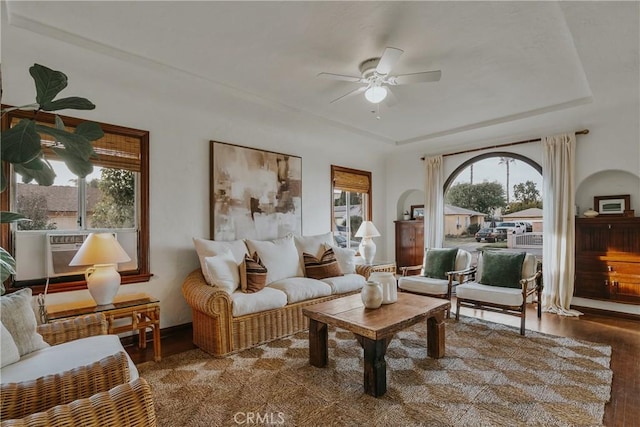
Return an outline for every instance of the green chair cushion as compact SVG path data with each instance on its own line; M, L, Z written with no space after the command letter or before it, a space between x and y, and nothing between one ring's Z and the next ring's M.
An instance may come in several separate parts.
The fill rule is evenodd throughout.
M521 252L485 251L482 256L483 258L482 273L479 283L492 286L514 288L521 288L520 281L522 277L522 268L526 252Z
M431 248L426 249L424 266L424 276L429 278L448 279L447 272L455 270L455 262L458 251L457 248Z

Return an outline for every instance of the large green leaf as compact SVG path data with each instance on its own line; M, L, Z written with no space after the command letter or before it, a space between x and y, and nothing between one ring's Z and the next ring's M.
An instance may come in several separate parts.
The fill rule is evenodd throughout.
M36 100L40 106L50 103L67 85L67 76L62 72L53 70L39 64L34 64L29 70L30 73L34 80L36 88Z
M83 136L87 139L91 141L95 141L103 137L104 133L99 124L92 122L82 122L75 128L75 133Z
M34 180L40 185L44 186L48 186L52 185L55 179L56 175L51 166L44 158L40 157L30 162L22 164L15 164L14 167L15 172L21 175L23 183L28 183Z
M65 149L58 148L52 147L53 151L64 161L70 171L77 176L81 178L85 177L93 172L93 166L91 162L87 160L80 158L76 156L72 153Z
M24 163L32 160L37 157L41 150L40 141L42 140L36 130L36 125L33 120L23 119L15 126L7 130L2 132L1 147L1 151L2 159L11 163Z
M0 223L9 223L16 222L28 219L23 215L18 213L6 211L1 211L0 214Z
M86 160L88 160L94 153L93 147L91 143L87 138L80 134L67 132L67 131L42 125L36 124L36 130L40 132L53 136L58 141L62 143L68 151L77 157Z
M91 110L95 109L95 105L92 102L85 98L79 97L67 97L43 104L39 107L45 111L55 111L64 109L87 110Z
M15 260L5 249L0 247L0 282L4 282L11 274L16 274L15 267L16 265ZM2 293L4 293L4 287L2 287Z

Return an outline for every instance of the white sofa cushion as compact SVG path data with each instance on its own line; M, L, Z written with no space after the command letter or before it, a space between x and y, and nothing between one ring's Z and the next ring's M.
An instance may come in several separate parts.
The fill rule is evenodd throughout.
M19 351L10 333L0 321L0 368L10 364L17 362L20 358Z
M267 287L255 293L244 293L240 291L237 291L231 294L232 304L232 313L233 317L237 317L263 311L280 308L284 307L287 303L287 295L279 290Z
M357 262L356 251L352 249L344 248L334 245L330 245L326 244L325 249L332 248L342 271L344 275L349 274L356 273L356 266Z
M25 288L11 294L0 297L0 320L11 335L21 356L49 346L36 331L37 325L36 317L31 305L32 292L31 288Z
M267 269L267 285L282 279L303 276L302 268L299 253L294 243L293 236L289 236L282 238L269 241L249 240L245 240L251 256L255 252L257 252L264 265Z
M0 372L0 379L1 383L20 382L36 379L43 376L60 373L80 366L87 365L119 352L125 352L117 335L100 335L75 340L41 349L30 353L24 356L17 362L2 368ZM139 377L138 371L127 354L128 364L132 381Z
M361 289L366 283L366 279L359 274L352 273L330 278L322 279L322 282L327 283L331 288L332 294L340 294L349 292Z
M319 280L302 277L293 277L279 280L268 285L269 288L280 290L286 294L288 303L290 304L314 298L328 296L332 294L332 289L330 285Z
M496 287L496 286L485 285L474 282L469 282L457 286L456 290L456 294L458 298L466 299L483 302L488 302L511 306L519 306L523 304L522 290L517 288Z
M403 290L410 292L431 295L437 295L446 294L448 291L448 280L431 278L420 276L405 276L398 279L398 287ZM458 281L453 281L451 285L457 285Z
M211 285L218 287L231 295L240 286L240 277L239 268L231 251L227 249L219 255L204 258L207 271L211 281Z
M238 266L244 259L245 254L247 254L247 248L243 240L227 241L216 241L197 238L193 238L194 245L199 258L200 264L206 283L211 284L211 279L209 276L205 261L206 257L216 256L230 250Z

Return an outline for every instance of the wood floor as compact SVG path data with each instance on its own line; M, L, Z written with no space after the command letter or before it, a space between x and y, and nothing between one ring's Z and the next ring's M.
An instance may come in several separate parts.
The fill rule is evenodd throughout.
M545 313L540 320L536 317L535 307L531 306L527 313L527 329L559 336L563 336L611 345L612 349L611 368L614 371L611 400L605 407L604 425L609 426L640 426L640 321L608 317L602 315L588 314L578 317L566 317ZM192 331L189 326L182 328L176 328L167 331L163 330L162 345L162 357L186 351L194 347L191 341ZM463 308L461 314L519 327L520 318L507 315ZM132 345L126 345L127 350L135 363L153 360L153 346L148 346L147 350L141 350ZM456 307L454 298L452 306Z

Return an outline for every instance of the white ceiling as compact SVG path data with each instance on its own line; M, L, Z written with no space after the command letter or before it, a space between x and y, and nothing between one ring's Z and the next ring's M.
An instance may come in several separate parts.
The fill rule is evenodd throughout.
M407 145L457 133L567 109L593 101L593 79L606 79L610 71L604 67L587 73L577 49L576 32L583 31L584 19L590 19L594 33L599 25L598 9L552 2L67 2L10 2L8 9L11 24L96 50L120 59L159 68L168 68L205 79L228 91L263 104L285 108L318 118L324 122L390 144ZM354 83L318 79L318 72L359 75L358 66L363 60L381 55L386 46L401 48L404 52L393 71L393 75L442 69L440 82L394 87L398 104L390 108L383 103L378 111L360 95L330 105L331 100L357 87ZM637 72L637 40L615 42L622 62L630 53L635 59L627 72ZM570 28L568 12L582 25Z

